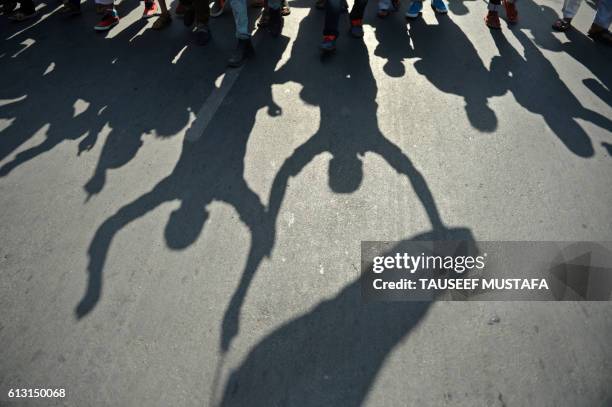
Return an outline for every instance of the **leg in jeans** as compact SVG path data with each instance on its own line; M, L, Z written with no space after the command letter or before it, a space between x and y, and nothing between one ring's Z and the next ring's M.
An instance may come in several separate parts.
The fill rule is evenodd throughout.
M605 30L606 30L610 27L612 20L612 0L599 0L598 3L597 11L594 22L593 24L598 26Z
M247 0L230 0L236 28L236 38L241 39L250 39L250 32L248 26Z
M582 0L565 0L562 9L562 14L564 19L572 19L576 14L581 4Z

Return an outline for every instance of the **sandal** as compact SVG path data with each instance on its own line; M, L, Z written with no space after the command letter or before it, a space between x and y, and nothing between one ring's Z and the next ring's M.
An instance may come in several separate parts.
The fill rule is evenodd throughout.
M35 16L36 15L36 11L30 12L25 12L21 10L18 10L12 14L7 18L10 20L16 22L22 22L27 20Z
M281 16L286 16L290 15L291 11L289 6L287 5L283 5L280 10Z
M162 30L162 29L167 27L171 24L172 20L172 19L169 13L162 13L154 22L151 28L154 30Z
M610 46L612 46L612 34L609 30L603 29L602 30L598 30L594 32L590 29L587 35L592 38L595 42L600 42Z
M559 18L553 23L552 28L557 31L561 32L565 32L566 31L570 28L572 27L571 22L571 18L565 19L567 18Z

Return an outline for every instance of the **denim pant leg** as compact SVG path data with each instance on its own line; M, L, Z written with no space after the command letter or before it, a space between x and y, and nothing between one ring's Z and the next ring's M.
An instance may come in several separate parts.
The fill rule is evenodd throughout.
M612 22L612 0L599 0L597 6L597 12L595 18L594 23L601 27L605 29L609 28Z
M231 5L235 23L236 34L236 38L241 39L246 39L250 38L250 33L248 25L249 25L247 7L247 0L230 0Z
M338 35L338 26L340 14L341 14L342 0L326 0L326 7L325 22L324 26L323 35Z
M563 5L562 12L563 18L573 18L576 14L581 4L582 0L565 0Z

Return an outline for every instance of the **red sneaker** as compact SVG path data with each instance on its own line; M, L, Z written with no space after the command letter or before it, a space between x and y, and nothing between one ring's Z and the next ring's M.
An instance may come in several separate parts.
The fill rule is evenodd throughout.
M499 19L498 12L490 10L485 17L485 23L489 28L494 29L501 29L501 24Z
M514 1L512 2L507 1L509 0L503 0L503 4L506 12L507 22L510 24L516 24L518 21L518 12Z
M115 10L108 10L103 16L101 20L94 26L94 30L99 31L107 31L119 23L119 18Z
M153 1L144 1L144 10L142 16L143 19L147 19L156 15L157 11L157 4Z

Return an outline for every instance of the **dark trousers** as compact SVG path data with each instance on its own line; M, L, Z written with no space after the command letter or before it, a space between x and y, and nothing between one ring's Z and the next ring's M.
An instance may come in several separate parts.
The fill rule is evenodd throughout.
M210 15L210 11L209 4L207 0L180 0L180 3L184 5L185 7L189 8L193 7L195 12L195 21L204 24L208 24L209 19Z
M333 35L338 36L338 26L340 15L345 2L342 0L326 0L326 10L325 23L323 35ZM355 0L353 7L350 13L350 19L353 20L362 19L367 5L368 0Z

